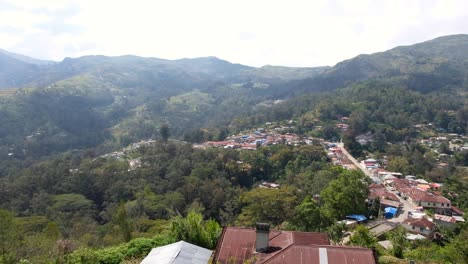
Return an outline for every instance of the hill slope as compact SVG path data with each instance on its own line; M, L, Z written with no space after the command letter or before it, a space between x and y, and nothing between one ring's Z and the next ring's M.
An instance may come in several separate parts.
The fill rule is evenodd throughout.
M111 57L101 56L87 56L74 59L68 58L58 63L42 65L28 63L0 53L0 87L36 87L32 89L19 89L14 96L10 90L0 103L0 145L3 155L13 151L19 156L44 155L76 148L96 147L104 142L113 146L125 145L140 139L155 137L161 124L169 123L173 136L179 136L191 130L208 127L224 130L236 118L249 116L255 121L256 105L269 105L273 100L291 98L312 92L334 90L367 80L379 79L391 87L404 87L426 93L452 87L466 92L468 65L468 35L449 36L410 46L398 47L388 51L369 55L361 55L331 67L295 68L268 66L257 68L228 62L214 57L174 60L128 56Z
M295 86L298 94L309 91L328 90L342 88L353 83L370 79L389 78L393 78L395 82L417 91L426 92L434 91L447 86L451 86L466 87L468 75L468 35L454 35L437 38L426 42L408 46L397 47L388 51L367 55L361 55L339 63L324 73L312 78L296 82Z

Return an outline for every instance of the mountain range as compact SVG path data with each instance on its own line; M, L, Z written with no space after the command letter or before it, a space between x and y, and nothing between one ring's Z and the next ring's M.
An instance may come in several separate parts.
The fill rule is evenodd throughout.
M299 97L311 93L338 90L360 82L372 80L386 80L396 87L404 87L424 94L453 88L466 92L468 81L468 35L451 35L413 45L397 47L388 51L367 55L360 55L331 67L296 68L276 66L252 67L233 63L214 57L172 60L131 56L108 57L104 56L87 56L76 58L66 58L60 62L44 61L0 50L0 149L3 154L10 153L39 153L43 155L78 148L96 147L104 142L112 142L124 145L143 138L151 138L158 134L160 124L169 123L173 135L179 136L193 129L207 127L228 127L234 119L254 115L257 104L268 105L277 100Z

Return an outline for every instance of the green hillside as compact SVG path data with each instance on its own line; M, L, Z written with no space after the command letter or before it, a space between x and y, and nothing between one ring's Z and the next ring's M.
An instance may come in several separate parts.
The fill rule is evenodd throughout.
M298 81L294 86L299 90L296 94L309 91L319 91L342 88L358 81L362 81L372 79L391 78L397 83L413 90L424 92L429 92L438 90L444 87L462 87L467 88L468 64L468 35L454 35L439 38L429 41L413 45L395 48L388 51L367 55L361 55L339 63L327 71L314 78L310 78L302 81Z
M385 52L360 56L340 63L333 67L295 68L268 66L257 68L227 62L214 57L174 60L168 60L130 56L109 57L103 56L87 56L74 59L68 58L59 63L38 65L28 63L6 53L0 54L0 87L34 87L30 88L17 88L16 94L2 92L0 111L0 148L4 150L0 155L15 153L16 158L23 159L31 155L37 157L76 148L80 149L101 146L103 151L119 147L143 139L157 137L161 123L169 123L172 136L178 137L200 128L224 129L231 125L233 120L240 120L257 115L258 106L272 100L300 97L311 92L335 90L366 80L382 80L386 86L406 88L425 93L440 91L463 93L466 89L467 69L467 34L440 38L411 46L399 47ZM300 114L311 109L301 109ZM256 122L251 117L249 123Z

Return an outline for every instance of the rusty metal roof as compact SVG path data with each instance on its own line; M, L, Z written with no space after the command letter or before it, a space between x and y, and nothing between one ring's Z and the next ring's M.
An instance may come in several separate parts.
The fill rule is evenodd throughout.
M432 230L435 226L435 224L426 218L424 217L423 217L419 219L409 218L406 219L401 223L406 224L412 226L429 229Z
M327 234L323 233L301 232L284 231L272 230L269 235L269 250L264 253L255 252L255 244L256 234L254 229L230 227L225 227L219 240L212 263L226 264L225 263L241 264L248 260L252 260L252 263L265 264L285 264L292 263L296 264L315 263L325 264L330 263L375 263L374 256L372 250L363 248L331 246Z
M299 246L293 245L285 250L280 254L278 254L273 258L265 262L260 262L266 264L287 264L291 263L298 264L332 264L336 263L361 264L376 263L372 250L364 248L331 246L321 245L309 246Z

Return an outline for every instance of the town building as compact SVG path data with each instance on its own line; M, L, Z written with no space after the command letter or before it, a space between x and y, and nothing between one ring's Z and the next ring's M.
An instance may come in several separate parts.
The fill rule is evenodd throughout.
M242 264L248 262L254 264L316 264L349 263L376 263L374 252L371 249L356 247L335 246L330 244L327 234L323 233L299 232L275 230L270 230L269 224L262 224L260 223L256 225L256 229L249 228L229 227L224 227L216 248L212 262L214 264Z
M445 214L450 213L451 209L451 201L445 197L434 194L430 192L422 191L417 189L413 189L407 193L408 200L412 202L414 205L423 207L425 209L433 209L436 213Z
M434 232L436 224L432 222L425 217L421 217L423 218L409 218L405 220L402 222L402 226L407 229L410 233L423 235L423 236L427 237L431 237Z

